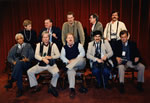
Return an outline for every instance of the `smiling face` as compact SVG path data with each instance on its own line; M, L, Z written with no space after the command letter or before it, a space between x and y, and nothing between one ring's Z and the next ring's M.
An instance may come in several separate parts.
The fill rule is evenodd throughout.
M119 15L118 17L118 12L114 12L112 15L112 20L114 23L117 19L118 21Z
M68 44L69 45L73 45L74 43L74 38L72 34L68 34L66 40Z
M49 34L47 33L43 33L42 36L42 41L44 44L48 44L49 42Z
M48 19L44 21L45 28L50 29L48 28L52 27L52 21L51 23L49 19Z
M18 36L16 40L18 42L16 43L23 44L24 40L22 37L23 36Z
M94 36L94 40L97 42L100 42L101 38L102 37L98 34Z

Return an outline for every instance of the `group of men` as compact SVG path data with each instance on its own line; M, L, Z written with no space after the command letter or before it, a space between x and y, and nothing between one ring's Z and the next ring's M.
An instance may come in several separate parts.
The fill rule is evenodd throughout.
M84 69L86 64L85 51L83 47L85 42L85 36L84 31L82 25L79 21L74 20L74 15L71 11L67 15L67 19L68 21L63 24L62 29L62 34L60 29L51 25L53 21L51 19L47 19L44 21L45 27L40 32L38 40L36 39L35 57L38 61L38 64L28 69L27 72L29 79L30 86L32 89L32 93L36 93L36 92L40 91L40 87L37 81L36 74L37 74L45 70L47 70L52 74L52 78L49 87L47 91L57 98L58 94L56 89L57 83L59 76L59 70L56 64L56 61L59 57L65 65L64 71L67 73L68 77L70 92L69 97L74 98L76 93L75 90L75 79L76 71L79 70ZM99 22L97 14L91 14L89 20L92 25L91 32L91 40L88 45L88 49L86 55L87 59L89 59L93 75L96 77L98 87L111 88L108 81L111 71L110 67L116 67L118 68L120 87L120 92L123 93L125 92L124 85L124 75L126 67L131 67L138 70L138 79L137 88L139 91L143 91L142 85L144 82L144 72L145 66L140 62L141 58L135 43L128 40L130 36L126 28L124 23L118 20L119 16L119 12L112 12L112 18L111 22L107 23L103 34L103 28L102 23ZM18 97L22 95L22 87L19 88L19 84L22 84L21 80L16 78L17 77L22 75L16 73L24 71L17 68L24 68L23 64L13 63L14 67L13 70L14 74L13 74L11 79L5 87L6 88L12 88L13 81L17 81L18 83L19 92L17 94ZM25 25L26 23L23 24L25 29L21 32L23 36L22 39L28 43L32 44L31 42L34 37L32 37L31 22L27 21L29 25ZM17 62L15 58L19 58L19 62L20 61L27 59L25 62L31 63L32 59L27 57L26 54L22 53L23 49L18 50L20 54L19 56L14 53L9 53L8 60L11 62ZM24 43L18 43L18 48ZM32 45L33 49L35 48L34 45ZM18 40L18 37L15 39ZM114 63L116 60L116 64ZM13 50L9 51L12 52Z

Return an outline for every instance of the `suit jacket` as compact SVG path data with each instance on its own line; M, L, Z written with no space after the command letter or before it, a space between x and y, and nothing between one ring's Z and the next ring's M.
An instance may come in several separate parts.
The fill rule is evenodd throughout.
M94 27L93 31L91 31L91 38L93 41L93 32L97 30L102 32L103 35L103 26L101 22L97 22Z
M135 42L129 41L128 40L129 50L130 56L129 54L130 57L130 59L133 63L135 58L135 57L139 57L140 59L140 55ZM123 45L121 40L120 39L117 43L117 45L114 51L117 58L118 57L122 57L122 51Z
M28 43L24 43L25 45L22 50L21 55L22 56L23 56L29 59L30 62L34 57L34 52L30 44ZM17 61L15 62L19 61L19 59L16 55L18 47L18 44L15 44L10 50L8 54L8 55L7 59L9 63L13 64L14 61Z
M52 33L55 33L58 38L57 39L52 36L52 41L54 44L55 42L58 48L60 52L62 47L61 34L61 30L58 28L54 26L53 25L51 31L52 29ZM43 31L47 31L47 28L43 28L43 30L42 28L39 34L38 41L39 42L43 41L42 40L42 33Z
M95 51L96 49L94 41L92 41L88 44L87 57L90 61L90 65L92 66L92 64L94 61L95 63L97 58L95 56ZM111 56L112 58L113 53L112 49L108 41L106 40L101 40L102 44L101 45L101 53L102 53L107 56L108 60Z

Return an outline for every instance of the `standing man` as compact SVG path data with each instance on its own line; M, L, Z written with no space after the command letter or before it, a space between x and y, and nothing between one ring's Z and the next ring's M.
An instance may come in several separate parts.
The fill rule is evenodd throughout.
M97 30L100 31L101 31L102 35L103 33L103 27L102 23L98 21L99 19L98 15L95 13L93 14L91 14L89 20L92 25L91 32L91 40L93 40L93 32Z
M68 33L66 37L67 44L66 42L66 44L63 48L62 46L61 54L61 58L62 60L66 65L65 71L67 71L69 83L70 93L70 98L74 98L75 96L75 79L76 71L79 70L84 69L84 68L86 64L85 57L84 59L85 53L85 52L83 47L84 46L79 43L74 41L74 35L72 33Z
M137 48L136 43L133 42L128 40L128 32L125 30L124 30L120 32L120 38L122 39L117 42L117 47L115 51L117 63L118 63L119 78L120 86L120 93L124 93L125 92L124 87L124 74L127 67L130 67L135 69L138 70L137 84L137 88L139 91L143 91L144 90L142 86L142 85L144 82L144 74L145 66L141 63L140 62L140 57L139 52Z
M66 45L66 38L68 33L72 33L74 36L75 43L76 42L81 43L83 46L85 41L85 36L84 31L82 25L79 21L75 21L74 18L74 13L72 12L68 12L67 16L67 20L69 20L63 24L62 29L62 39L63 45Z
M38 41L41 42L42 40L42 36L41 36L43 31L48 31L49 35L50 33L50 37L49 41L55 43L57 46L60 52L62 47L61 34L61 30L58 28L54 26L53 25L53 21L50 19L45 19L44 23L45 27L46 28L41 29L40 33L39 34Z
M48 92L52 93L53 96L57 97L58 95L57 91L56 90L57 81L59 77L59 73L58 75L59 70L55 62L56 59L59 58L60 54L58 49L55 43L49 42L49 38L50 36L49 32L45 31L43 32L42 33L42 42L38 43L36 47L35 56L35 57L39 62L39 63L31 68L27 71L29 79L30 84L30 88L31 86L33 90L32 92L34 93L39 91L40 90L40 86L39 88L35 75L36 74L37 74L45 70L48 70L52 75L52 77L51 82L49 87Z
M94 40L90 42L88 46L87 57L90 61L90 65L92 69L92 74L96 77L97 81L97 84L98 88L102 88L100 87L104 86L104 88L110 88L109 84L108 83L109 76L110 74L110 70L107 66L106 63L110 62L110 59L108 62L108 60L113 54L111 47L108 41L106 40L104 40L102 39L102 35L101 31L95 31L93 32Z
M119 12L115 11L113 11L111 15L112 20L108 23L106 25L104 32L104 38L110 41L115 41L120 39L119 33L121 32L119 31L126 30L127 30L125 24L123 22L119 21L118 22L119 16Z

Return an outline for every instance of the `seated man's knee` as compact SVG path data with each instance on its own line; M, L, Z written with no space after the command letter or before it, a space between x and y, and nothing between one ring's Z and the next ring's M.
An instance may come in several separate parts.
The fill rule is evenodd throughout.
M53 73L53 77L59 78L59 73L55 73L54 75Z
M139 63L138 66L139 69L144 69L145 71L145 66L141 63Z

